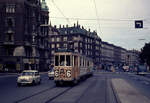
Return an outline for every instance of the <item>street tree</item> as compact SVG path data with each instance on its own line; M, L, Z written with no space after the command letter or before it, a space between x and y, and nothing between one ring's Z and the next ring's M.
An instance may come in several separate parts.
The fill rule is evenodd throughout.
M142 63L147 63L148 66L150 66L150 43L146 43L142 49L141 48L140 58Z

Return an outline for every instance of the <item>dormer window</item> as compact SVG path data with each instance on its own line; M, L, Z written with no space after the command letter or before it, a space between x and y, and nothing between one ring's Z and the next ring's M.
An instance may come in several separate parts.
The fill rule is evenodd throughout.
M15 13L15 4L7 4L6 7L6 13Z

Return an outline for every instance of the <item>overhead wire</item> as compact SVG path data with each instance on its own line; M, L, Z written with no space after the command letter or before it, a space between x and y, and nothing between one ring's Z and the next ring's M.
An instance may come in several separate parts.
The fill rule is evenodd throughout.
M66 20L69 24L71 24L69 20L69 18L67 18L61 10L56 4L54 1L55 0L51 0L54 5L55 5L56 9L58 9L58 10Z
M97 18L77 18L79 17L75 18L77 17L70 18L66 17L59 7L58 7L54 1L55 0L51 0L55 7L56 7L63 17L49 17L52 19L64 19L70 24L71 24L70 21L71 20L75 20L80 21L78 20L92 21L97 21L98 26L100 33L101 31L100 21L116 21L114 22L119 21L117 22L130 21L141 20L145 21L149 23L149 19L140 18L126 19L119 19L105 18L99 18L98 12L96 4L96 2L97 1L93 0L95 13L96 13Z
M98 12L95 0L93 0L95 9L95 12L97 17L97 21L99 28L99 32L101 32L100 24Z
M75 18L76 17L72 18L71 17L67 19L72 20L84 20L91 21L89 20L94 21L98 21L96 20L101 21L134 21L138 19L118 19L104 18L98 18L100 19L94 18L77 18L79 17ZM60 19L65 19L67 18L61 17L51 17L49 18ZM141 20L143 19L139 19L137 20ZM145 19L144 18L144 20L145 20Z

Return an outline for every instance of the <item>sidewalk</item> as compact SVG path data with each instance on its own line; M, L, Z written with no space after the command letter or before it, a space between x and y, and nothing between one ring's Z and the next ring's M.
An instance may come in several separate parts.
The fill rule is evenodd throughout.
M112 79L112 84L117 96L117 97L121 103L150 103L150 99L143 95L137 90L126 81L127 80L121 79Z

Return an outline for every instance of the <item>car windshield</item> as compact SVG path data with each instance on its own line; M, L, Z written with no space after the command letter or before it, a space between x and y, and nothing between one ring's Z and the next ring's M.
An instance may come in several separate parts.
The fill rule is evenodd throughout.
M25 76L34 75L34 73L32 72L24 72L20 75Z

